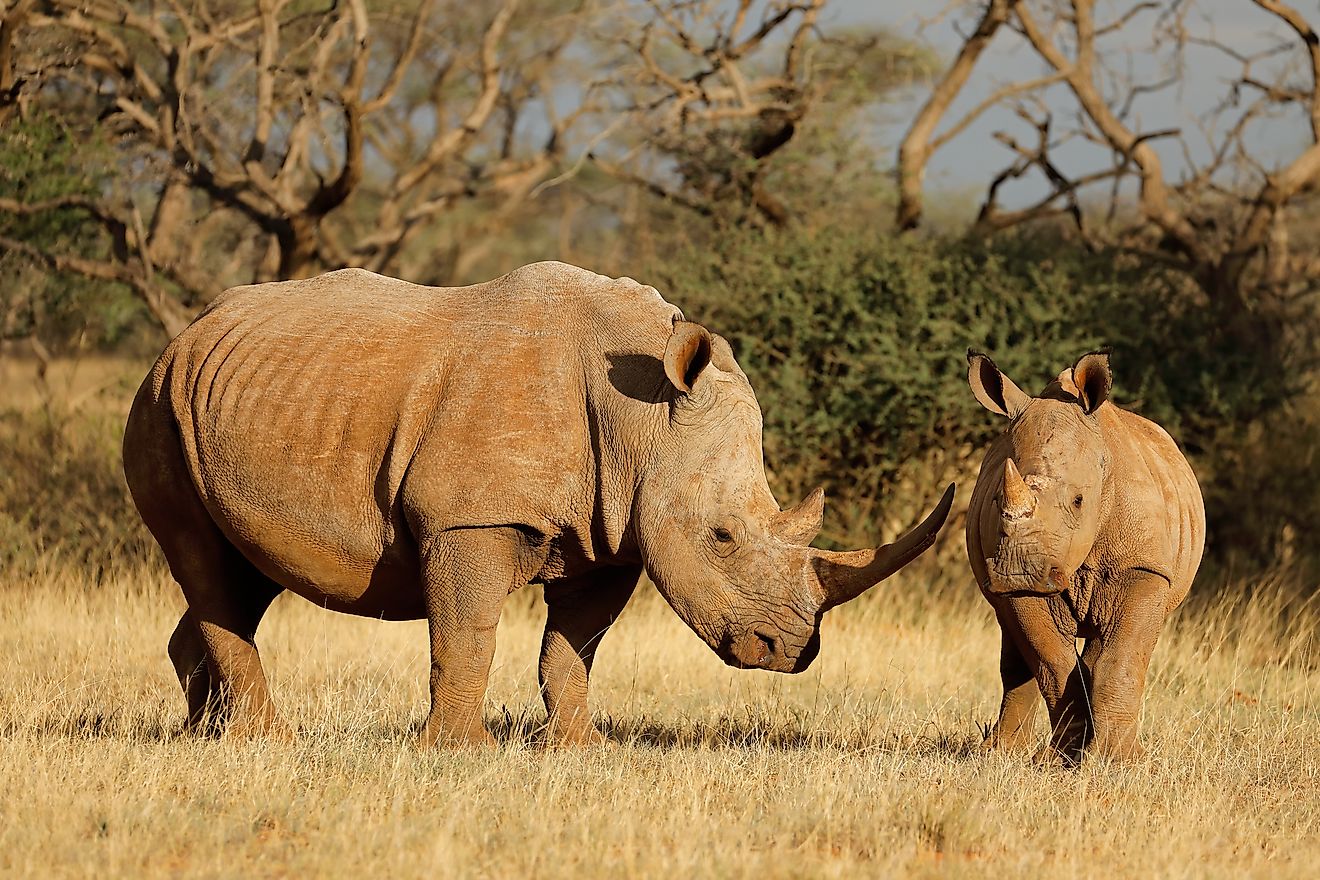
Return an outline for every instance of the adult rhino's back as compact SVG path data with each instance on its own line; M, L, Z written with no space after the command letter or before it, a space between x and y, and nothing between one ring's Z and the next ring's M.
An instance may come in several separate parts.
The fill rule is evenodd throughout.
M407 475L424 445L429 506L460 527L526 521L563 507L587 467L582 383L600 344L595 327L617 326L621 312L642 340L654 336L662 347L675 311L651 289L560 264L535 264L488 283L464 288L428 288L351 269L306 280L256 285L228 290L167 348L138 394L125 436L126 474L143 515L167 528L173 504L157 501L162 459L179 462L169 479L187 483L225 537L270 578L315 600L366 613L411 616L420 609L354 608L370 585L414 579L416 559L401 502L409 490Z

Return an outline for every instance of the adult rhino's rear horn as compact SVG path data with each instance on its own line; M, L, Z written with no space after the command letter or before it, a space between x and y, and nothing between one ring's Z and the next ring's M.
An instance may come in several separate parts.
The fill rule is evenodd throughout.
M851 600L887 578L920 555L933 544L950 511L955 493L955 484L950 484L936 507L923 522L895 541L876 549L841 552L811 550L813 567L821 590L823 611Z
M825 494L823 488L817 487L804 500L794 507L783 510L773 518L770 524L770 531L781 540L800 546L809 545L820 532L823 514Z

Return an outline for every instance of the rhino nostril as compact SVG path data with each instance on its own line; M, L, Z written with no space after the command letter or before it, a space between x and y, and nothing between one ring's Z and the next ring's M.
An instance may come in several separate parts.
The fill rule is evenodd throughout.
M766 663L777 654L778 642L776 636L768 633L760 628L752 631L759 643L757 647L757 663L762 664Z

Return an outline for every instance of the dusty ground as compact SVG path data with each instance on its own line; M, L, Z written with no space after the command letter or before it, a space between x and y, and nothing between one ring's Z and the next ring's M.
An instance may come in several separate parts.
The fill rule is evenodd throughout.
M1280 617L1281 594L1267 583L1248 601L1205 603L1177 616L1156 654L1144 723L1150 758L1130 768L1090 764L1076 771L1037 769L1020 760L971 752L997 704L996 635L989 612L950 584L932 598L919 575L896 580L827 619L822 658L796 678L727 669L649 592L638 596L603 645L595 677L594 707L616 743L602 751L547 753L532 746L542 712L535 688L535 659L542 613L536 593L515 594L505 614L487 714L504 745L494 753L425 753L412 744L426 704L424 625L374 622L335 615L288 596L279 599L258 636L281 708L301 730L295 742L199 741L178 735L183 704L163 649L181 604L165 576L115 577L97 587L58 570L5 584L0 628L0 873L33 875L234 876L772 877L935 875L1114 877L1313 877L1320 862L1320 667L1311 608Z

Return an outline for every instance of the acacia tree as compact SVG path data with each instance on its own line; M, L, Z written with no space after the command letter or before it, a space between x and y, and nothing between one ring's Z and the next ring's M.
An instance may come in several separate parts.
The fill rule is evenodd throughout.
M820 23L827 0L719 3L714 0L645 0L635 16L622 18L607 38L622 48L605 83L616 101L621 136L591 154L596 168L703 216L722 215L773 226L784 226L800 212L783 192L790 187L771 179L777 163L801 140L807 121L842 132L863 108L922 74L928 54L884 30L825 30Z
M567 252L575 202L592 203L601 215L619 211L615 193L647 193L702 213L781 225L801 211L789 146L802 147L806 121L837 128L880 90L909 81L923 56L884 33L823 33L819 21L826 0L642 0L618 5L579 0L501 0L495 5L439 0L272 0L0 0L0 125L21 126L36 113L53 117L72 142L104 142L111 157L103 185L34 199L0 179L0 213L22 218L77 217L99 233L94 246L21 233L40 224L0 223L0 249L53 271L128 286L169 335L220 290L232 284L298 277L351 264L431 284L461 283L542 214L561 213L561 252Z
M481 222L464 227L463 245L497 234L559 158L569 129L586 109L557 113L552 78L575 34L573 22L580 3L506 0L495 6L416 0L368 4L363 0L262 0L254 5L223 0L17 0L0 9L0 123L26 108L49 108L76 137L105 136L115 147L114 183L103 192L29 201L0 196L0 211L20 216L77 211L101 229L111 244L99 257L47 246L46 242L0 235L0 248L24 255L52 269L128 285L170 336L182 329L193 312L227 284L300 276L354 264L436 283L463 273L473 259L456 246L441 255L409 253L420 234L464 205L481 204Z
M1265 26L1273 21L1284 36L1260 51L1248 53L1215 37L1210 21L1197 19L1195 0L1120 3L1110 18L1098 22L1093 0L989 0L972 7L975 23L908 129L898 152L898 227L914 229L922 220L924 172L931 158L992 108L1009 109L1023 124L1027 137L1004 129L994 136L1009 151L1010 161L989 183L975 223L980 230L992 231L1063 215L1091 248L1116 247L1185 272L1214 301L1246 310L1262 297L1279 296L1320 275L1320 263L1310 251L1289 247L1286 211L1313 195L1320 171L1320 37L1302 13L1278 0L1254 0ZM1187 53L1190 49L1219 51L1234 59L1241 72L1225 86L1222 100L1198 120L1192 131L1169 126L1164 118L1155 126L1140 124L1137 108L1144 95L1180 86L1190 75ZM993 40L1014 40L1042 62L1042 76L1003 84L953 120L945 121ZM1305 116L1309 137L1290 160L1272 168L1259 158L1254 134L1290 113ZM1035 172L1044 186L1043 195L1025 207L1009 210L1001 206L1002 187ZM1161 60L1160 68L1144 80L1130 73L1133 49ZM1177 145L1184 169L1175 179L1155 145L1161 140ZM1094 147L1077 172L1076 144ZM1071 148L1071 161L1059 158Z

